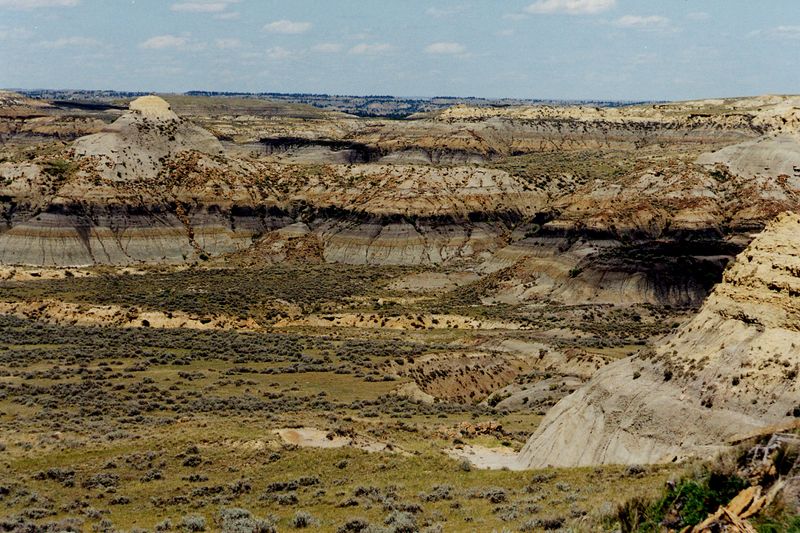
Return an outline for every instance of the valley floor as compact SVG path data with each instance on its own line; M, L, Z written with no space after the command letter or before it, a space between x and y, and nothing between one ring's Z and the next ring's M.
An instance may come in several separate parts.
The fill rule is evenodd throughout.
M285 530L308 522L319 531L358 531L357 519L387 527L407 522L427 531L468 531L537 530L560 527L595 528L627 498L656 493L676 470L674 466L518 470L513 459L549 407L584 381L600 366L637 350L644 341L672 329L688 311L644 306L621 309L607 306L486 306L470 299L464 287L437 287L410 294L394 289L403 280L426 273L418 269L289 264L223 271L217 267L177 269L38 271L16 271L2 283L0 329L0 450L0 530L10 530L22 523L55 523L94 531L192 527L202 519L208 530L220 529L238 507ZM437 270L430 279L453 274Z

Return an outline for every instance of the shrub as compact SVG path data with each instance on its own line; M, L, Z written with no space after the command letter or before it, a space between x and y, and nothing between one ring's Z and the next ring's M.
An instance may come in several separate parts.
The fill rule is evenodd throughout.
M194 455L195 456L190 456L185 459L183 463L183 466L191 467L195 467L199 466L202 462L202 461L201 457Z
M198 532L205 531L206 527L206 521L204 517L197 515L187 515L182 518L180 526L184 531L193 532Z
M370 527L370 523L366 520L362 518L354 518L349 520L337 529L337 533L360 533L364 531Z
M436 502L442 500L453 500L453 487L449 485L437 485L432 488L431 492L426 494L421 492L420 499L427 502Z
M625 502L617 507L616 516L618 522L622 533L632 533L638 530L639 526L646 520L648 508L648 502L641 497L635 497Z
M83 487L88 489L97 488L115 488L119 482L119 475L108 473L99 473L89 478L82 483Z
M642 530L647 531L656 531L663 527L679 530L687 526L696 525L721 506L726 504L749 484L736 475L712 471L695 478L683 479L667 489L660 499L649 503L640 498L635 498L617 507L615 518L624 533ZM672 517L665 522L667 516Z
M280 505L286 506L293 505L297 504L299 500L295 493L290 493L286 494L281 494L276 497L275 501Z
M505 489L497 487L490 487L480 492L480 497L485 499L494 504L501 503L507 501L507 492Z
M526 522L519 528L524 532L530 532L542 530L556 530L561 529L564 525L566 520L562 517L549 518L533 519Z
M224 508L219 511L218 522L220 529L223 533L276 533L275 521L271 519L263 519L255 518L250 511L239 508Z
M317 522L310 513L303 511L299 511L290 519L290 524L293 528L298 529L302 529L310 527L316 524Z
M394 511L388 515L384 521L386 525L390 526L392 533L414 533L418 530L415 517L411 513L400 511Z
M626 468L625 472L625 476L630 477L639 477L645 474L646 470L643 466L634 464L635 465L630 465Z
M497 406L501 402L511 397L511 393L498 393L491 396L487 401L488 405L493 408Z
M152 469L148 471L142 476L141 481L144 482L150 482L163 479L163 471L156 469Z
M154 528L156 532L158 532L169 531L173 529L173 525L171 520L170 519L166 519L156 524Z

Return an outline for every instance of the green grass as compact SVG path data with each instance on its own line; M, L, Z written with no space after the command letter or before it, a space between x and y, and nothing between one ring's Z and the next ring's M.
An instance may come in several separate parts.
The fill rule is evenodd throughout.
M456 462L432 450L409 457L393 454L374 454L346 448L329 450L284 449L267 430L256 430L251 423L248 431L228 425L187 424L169 436L147 435L135 441L77 450L42 450L36 457L10 458L6 472L10 479L62 506L88 495L91 506L108 511L107 517L119 528L151 527L166 517L177 523L185 514L201 514L210 522L221 506L243 507L260 516L276 515L283 529L296 510L308 511L321 522L320 531L334 531L349 516L361 516L374 523L383 522L386 501L421 506L421 517L433 517L449 530L483 530L513 526L532 516L568 516L573 507L591 509L629 494L650 490L664 479L666 469L654 469L643 478L629 479L620 468L558 470L542 472L462 471ZM319 485L297 489L298 503L287 506L258 498L270 483L296 479L306 476L319 477ZM509 494L501 507L519 507L518 517L508 522L498 518L495 504L474 495L490 487L500 487ZM129 461L131 454L154 452L153 462L159 465L164 479L143 483L142 476L150 466L136 466ZM84 480L103 472L119 475L119 483L113 494L83 487ZM32 479L32 474L52 468L75 470L75 487L65 487L56 481ZM437 484L454 486L454 499L427 503L418 494L430 492ZM184 467L180 455L195 444L204 463L196 467ZM359 487L375 487L382 493L377 501L357 495ZM228 487L239 480L247 480L251 490L233 495ZM131 500L129 505L108 505L112 497L123 495ZM183 480L193 473L201 473L209 480L194 483ZM533 513L522 510L528 500L535 500L540 511ZM21 505L5 505L6 514L23 510ZM340 504L352 498L358 505L344 508ZM204 494L201 487L212 487L211 495ZM57 513L53 518L61 518L71 513ZM547 481L532 481L537 474ZM117 465L108 469L110 461Z
M517 529L528 520L555 518L570 521L636 494L655 494L671 469L649 468L644 476L632 477L619 467L532 472L464 470L443 452L456 443L449 435L462 422L498 421L507 432L464 439L487 447L520 446L542 417L532 412L502 413L476 406L446 403L420 404L390 394L402 381L370 381L384 358L441 349L424 334L399 340L367 332L360 338L330 337L330 330L313 335L112 328L51 325L0 316L0 474L1 516L46 512L40 523L71 517L81 519L86 530L107 519L118 529L151 528L166 517L177 524L184 515L203 515L211 530L221 507L243 507L260 517L275 516L282 531L297 511L307 511L319 522L318 531L334 531L353 515L381 525L392 508L414 508L417 523L442 524L446 530L473 531ZM282 443L274 429L307 426L393 445L398 453L368 453L357 448L303 449ZM298 501L260 498L270 483L290 481L306 476L319 477L319 484L292 490ZM98 473L119 476L113 491L84 485ZM419 494L432 492L437 485L453 485L453 500L428 501ZM185 466L188 448L197 446L200 465ZM69 484L47 477L73 471ZM481 494L496 494L505 493L505 501L493 503ZM155 469L160 479L143 481ZM341 507L349 499L357 505ZM189 481L192 474L205 477Z
M127 308L252 317L267 325L273 316L291 306L303 313L372 312L387 314L453 313L484 320L519 321L531 330L400 330L318 327L264 329L257 332L70 325L0 315L0 516L48 515L33 519L37 524L67 518L81 519L83 529L99 528L105 518L119 529L148 528L168 517L176 525L185 515L202 515L212 531L222 507L246 508L258 517L275 517L281 530L287 530L296 511L310 512L321 531L336 531L348 517L360 517L380 525L393 510L412 509L418 526L441 524L448 531L518 530L531 520L553 520L571 524L596 523L599 509L611 508L636 494L655 498L673 467L653 467L634 477L619 467L532 472L465 470L444 452L460 442L518 450L543 418L534 408L507 413L478 405L442 401L428 405L393 394L408 378L385 380L386 362L468 352L491 353L502 339L543 342L556 348L596 346L595 353L612 358L633 347L631 337L655 332L667 310L637 306L620 312L604 306L563 306L547 304L484 306L460 293L438 293L390 306L376 306L377 298L394 294L385 287L412 268L285 264L260 268L207 268L171 272L154 269L136 277L99 269L93 277L2 283L0 298L7 301L55 299L87 305L112 304ZM362 442L391 444L397 452L368 453L358 448L302 449L284 443L274 430L303 426L355 436ZM553 339L545 334L550 329L584 325L599 338ZM459 424L497 421L504 430L471 437L458 433ZM269 485L311 476L320 482L285 493L263 495ZM111 490L84 485L100 473L119 476ZM452 499L439 500L423 497L442 485L452 485ZM200 465L185 465L187 455L199 455ZM74 471L66 484L55 478Z

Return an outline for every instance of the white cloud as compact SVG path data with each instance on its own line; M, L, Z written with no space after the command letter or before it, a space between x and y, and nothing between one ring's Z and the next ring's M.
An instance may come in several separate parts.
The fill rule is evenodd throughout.
M201 0L197 1L175 2L170 7L172 12L187 13L212 14L214 19L223 20L231 20L238 19L240 15L237 11L228 11L228 8L240 1L238 0Z
M230 49L239 48L242 44L240 40L236 38L223 38L215 40L215 46L220 49Z
M429 54L440 55L454 55L463 54L466 52L466 48L462 44L454 42L437 42L429 45L425 48L425 52Z
M232 11L230 12L225 12L219 13L214 15L214 18L220 20L234 20L239 19L241 15L239 12Z
M515 30L510 28L505 28L507 29L500 30L496 32L496 35L500 37L510 37L514 35L515 34Z
M27 29L19 27L0 27L0 41L7 40L13 41L14 40L24 40L29 38L33 36L33 32Z
M572 15L593 14L599 13L613 8L616 4L616 0L538 0L525 8L525 11L532 14L548 14L563 13Z
M73 7L79 4L80 0L0 0L0 8L5 8L25 10L39 8L62 7Z
M45 41L39 44L46 48L52 48L83 47L85 48L101 46L101 42L95 39L86 37L75 36L75 37L60 38L52 41Z
M635 55L631 58L630 63L637 65L656 64L659 60L659 55L652 53L640 53Z
M349 50L349 54L360 55L378 55L390 52L395 48L391 45L382 43L361 43L354 46Z
M359 32L361 33L349 34L345 37L349 40L356 41L365 41L373 39L373 34L366 32Z
M343 47L340 43L321 43L312 47L312 51L322 53L337 53L342 51Z
M178 36L168 34L149 38L138 46L143 49L161 50L166 49L191 50L195 51L204 49L206 45L200 42L194 41L185 35Z
M312 24L309 22L302 22L286 20L279 20L268 24L263 28L270 33L287 34L299 34L307 32L312 28Z
M795 39L800 38L800 26L796 25L783 25L775 28L764 33L767 35L770 35L781 38L786 38Z
M182 37L170 35L163 35L161 36L156 36L146 40L140 44L140 48L149 49L179 48L184 46L188 43L188 39L186 37Z
M184 2L180 3L171 4L170 10L176 12L208 13L219 13L226 10L228 6L228 2Z
M438 18L442 18L452 16L466 11L466 6L462 5L455 5L448 7L431 7L426 10L425 13L430 16Z
M289 59L293 55L291 51L283 47L278 46L267 49L266 54L268 59L279 61Z
M686 18L693 21L703 21L708 20L712 17L709 13L705 12L691 12L686 15Z
M614 25L623 28L646 29L662 29L667 27L670 22L668 18L656 15L648 16L626 15L614 21Z

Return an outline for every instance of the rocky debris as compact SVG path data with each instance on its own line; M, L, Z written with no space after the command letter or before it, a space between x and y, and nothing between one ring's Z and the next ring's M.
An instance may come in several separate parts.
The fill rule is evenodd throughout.
M709 456L737 435L782 422L799 414L800 383L797 379L798 351L788 347L800 346L800 216L788 213L776 218L736 259L696 316L653 348L607 366L596 373L588 383L553 407L521 452L521 461L529 467L670 462L692 455Z
M224 256L220 258L223 263L250 266L268 264L275 264L288 261L311 263L319 263L323 261L324 245L317 235L312 233L306 223L298 222L268 233L257 241L249 248Z
M494 436L500 438L504 438L510 435L503 430L502 424L493 420L481 422L473 424L465 421L461 422L454 427L443 427L439 428L438 432L441 437L445 439L452 440L463 438L474 438L478 436L485 435Z
M742 458L743 465L736 474L752 484L739 492L728 504L723 506L691 529L691 533L712 533L716 532L747 533L757 532L749 520L764 512L777 500L783 500L781 508L797 511L799 502L786 501L790 488L798 483L800 472L800 461L797 456L797 451L800 444L800 436L792 433L777 433L770 435L766 432L760 439L769 439L762 444L755 443Z
M387 374L412 379L423 392L436 398L465 403L476 403L486 398L493 392L509 384L520 374L530 369L532 362L516 355L497 353L453 353L428 355L407 360L393 360L382 365L382 371Z
M691 529L691 533L714 533L718 532L735 533L757 533L757 530L748 522L744 520L731 511L727 507L722 507L716 514L711 516L707 520Z
M413 314L399 315L371 313L333 313L321 315L312 314L310 315L286 317L275 322L274 327L340 327L374 329L388 329L412 331L419 330L453 329L460 330L491 330L498 329L513 330L521 328L519 324L488 319L483 320L452 314Z
M335 432L328 432L315 428L301 427L299 428L287 428L272 431L276 434L287 444L307 448L337 448L350 447L369 452L380 452L397 453L408 456L408 453L390 443L381 442L364 436L353 433L342 435Z

